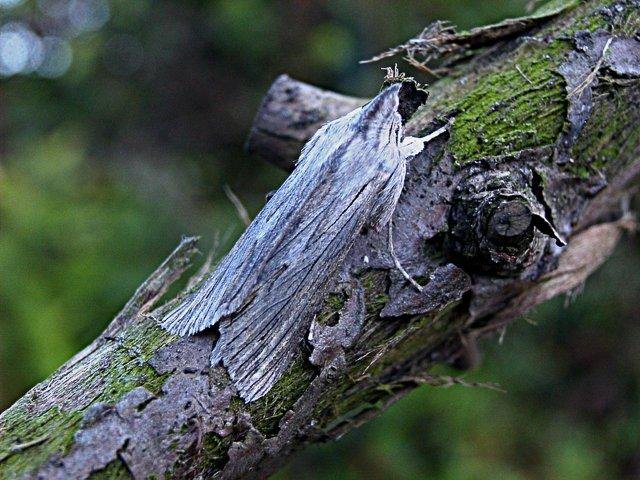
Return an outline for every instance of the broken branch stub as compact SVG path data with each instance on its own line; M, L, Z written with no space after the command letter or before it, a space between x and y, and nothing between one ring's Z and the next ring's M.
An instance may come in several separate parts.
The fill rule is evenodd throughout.
M281 75L271 86L256 114L245 147L248 153L254 153L273 164L287 171L292 171L305 143L323 124L336 119L344 115L367 102L367 99L350 97L322 89L293 79L286 75Z
M445 247L451 257L470 269L501 276L519 275L527 268L536 264L543 254L548 232L556 232L550 220L545 218L544 206L534 194L532 188L534 172L525 167L517 170L484 164L469 168L467 176L458 183L453 196L449 219L449 229L446 236ZM548 225L548 228L537 228L540 223Z

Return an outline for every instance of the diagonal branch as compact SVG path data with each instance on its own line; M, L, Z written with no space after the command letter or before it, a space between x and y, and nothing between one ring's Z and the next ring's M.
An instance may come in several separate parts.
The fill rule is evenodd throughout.
M455 117L449 136L439 137L410 162L405 187L394 216L396 255L409 275L423 287L420 293L397 272L386 245L386 232L363 231L345 261L336 290L328 296L312 327L307 350L298 356L285 375L265 397L248 405L239 400L223 368L209 364L216 333L177 339L158 328L151 316L162 317L164 308L148 311L169 283L183 272L196 247L190 239L141 288L91 350L71 360L0 416L0 478L88 478L94 474L109 478L259 478L276 470L291 452L311 442L336 438L372 418L420 384L460 384L456 379L434 379L427 371L436 361L461 365L466 346L477 336L497 331L525 310L584 281L605 260L622 232L631 226L624 202L640 173L640 91L636 88L640 73L640 43L634 36L640 25L638 2L621 1L604 15L601 1L589 0L526 33L538 41L499 39L490 57L475 57L454 67L451 78L432 84L429 104L410 119L408 130L415 135L435 130ZM257 114L248 147L290 170L303 142L324 122L364 103L279 77ZM594 70L595 76L579 95L567 95ZM560 248L548 232L555 232L569 244Z

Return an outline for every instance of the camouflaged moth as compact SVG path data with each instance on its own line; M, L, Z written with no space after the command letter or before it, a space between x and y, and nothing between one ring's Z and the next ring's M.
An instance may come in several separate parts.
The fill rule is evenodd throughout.
M320 309L323 296L332 285L332 278L364 226L380 229L389 224L404 183L407 159L422 151L426 142L445 131L445 127L424 138L405 137L403 121L426 100L427 94L410 81L401 81L387 87L367 104L320 128L304 147L294 171L270 199L227 255L205 281L162 319L160 325L170 332L182 335L194 334L214 326L218 327L220 335L211 357L212 364L223 363L243 400L254 401L264 395L284 373L301 346L315 313Z

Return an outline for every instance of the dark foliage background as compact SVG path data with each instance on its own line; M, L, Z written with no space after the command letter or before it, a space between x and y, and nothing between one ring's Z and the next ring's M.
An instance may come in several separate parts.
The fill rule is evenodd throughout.
M262 95L279 72L352 95L373 95L380 86L382 65L358 65L358 61L410 37L433 19L448 19L464 28L523 14L528 1L484 0L327 0L321 1L205 0L0 0L0 345L0 410L8 405L93 339L106 325L142 280L169 252L183 233L203 235L205 250L217 240L223 254L243 228L221 187L228 183L253 213L258 211L266 193L280 184L285 174L242 152L242 144ZM449 389L420 388L378 419L334 444L310 448L295 459L277 478L406 479L519 479L548 478L569 479L640 478L640 306L640 253L637 242L629 238L571 306L563 308L563 298L549 303L508 329L501 346L495 338L484 340L485 359L479 370L466 374L468 381L498 381L508 393L456 387Z

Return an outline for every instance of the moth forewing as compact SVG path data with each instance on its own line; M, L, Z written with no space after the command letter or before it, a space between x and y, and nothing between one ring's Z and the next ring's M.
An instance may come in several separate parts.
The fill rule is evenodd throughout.
M332 278L365 224L382 225L389 221L403 186L407 152L416 153L417 147L400 146L403 139L402 119L399 112L400 92L407 84L396 84L387 88L366 105L326 125L313 136L304 148L296 169L276 192L209 278L160 322L167 331L183 335L196 333L217 324L220 335L211 357L212 363L222 362L241 396L248 402L264 395L282 375L298 352L307 330L325 294L332 286Z

